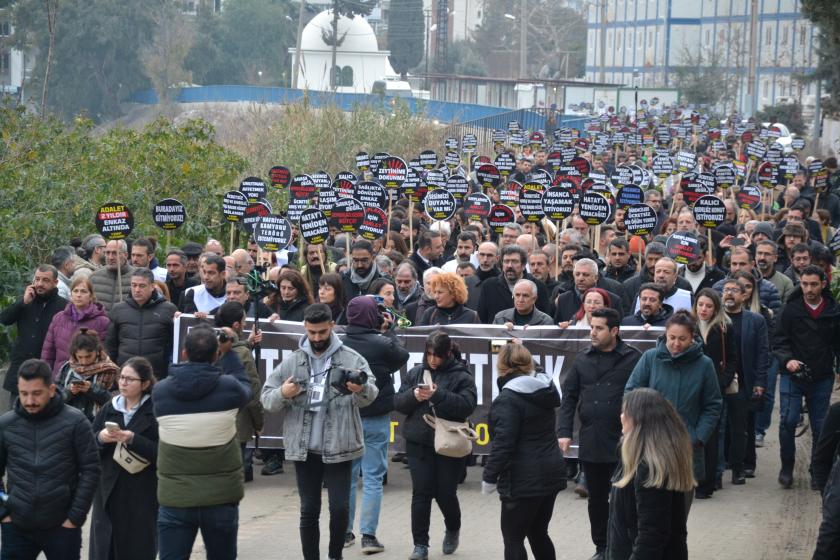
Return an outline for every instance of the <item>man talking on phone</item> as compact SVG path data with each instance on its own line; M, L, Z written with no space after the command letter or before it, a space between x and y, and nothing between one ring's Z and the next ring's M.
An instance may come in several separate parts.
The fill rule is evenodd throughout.
M330 516L328 558L341 559L348 519L352 461L364 455L363 431L359 408L370 405L379 393L367 360L343 343L333 331L332 311L326 304L312 304L304 312L305 335L301 338L298 349L289 356L269 375L263 388L261 400L266 412L285 411L283 426L286 459L294 462L301 507L300 520L300 535L304 560L319 560L321 491L325 482L328 491Z

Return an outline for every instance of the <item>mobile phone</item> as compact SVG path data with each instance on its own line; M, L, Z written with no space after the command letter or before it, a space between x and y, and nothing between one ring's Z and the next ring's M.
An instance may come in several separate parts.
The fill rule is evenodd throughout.
M731 240L731 246L742 246L746 243L744 239L739 237L736 237Z
M424 390L430 390L431 388L431 386L427 384L423 383L417 385L417 388Z
M71 385L83 385L85 384L85 380L75 379L70 382Z
M105 429L110 432L115 432L120 430L120 426L117 423L113 422L105 422Z

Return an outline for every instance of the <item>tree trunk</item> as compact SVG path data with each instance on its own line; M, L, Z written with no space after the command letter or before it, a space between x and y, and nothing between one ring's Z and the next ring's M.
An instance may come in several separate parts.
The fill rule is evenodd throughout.
M44 78L42 89L41 107L40 111L42 115L45 114L48 89L48 85L51 67L51 62L55 41L57 22L58 6L59 0L44 0L47 13L47 19L49 38L48 48Z
M338 0L333 0L332 41L332 55L330 73L330 85L333 92L337 91L337 74L336 70L337 60L337 51L338 33L337 35L339 17Z

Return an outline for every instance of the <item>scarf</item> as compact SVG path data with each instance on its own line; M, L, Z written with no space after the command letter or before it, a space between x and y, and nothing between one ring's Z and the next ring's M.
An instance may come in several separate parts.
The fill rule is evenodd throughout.
M118 367L103 351L101 360L91 365L85 366L76 363L71 360L70 365L74 372L90 382L110 392L116 380L117 373L120 371Z
M363 277L357 274L356 269L351 269L351 282L359 287L362 292L366 292L373 280L377 276L378 270L375 260L368 274Z
M416 280L408 294L407 293L404 297L398 289L396 293L399 302L401 305L407 300L413 296L420 288L420 284Z

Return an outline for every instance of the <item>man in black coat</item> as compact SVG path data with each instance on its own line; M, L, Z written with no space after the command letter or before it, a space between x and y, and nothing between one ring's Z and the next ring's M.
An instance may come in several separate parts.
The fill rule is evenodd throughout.
M441 233L434 231L427 231L420 235L415 252L409 257L409 261L415 266L420 275L428 269L434 266L439 266L444 249L443 239Z
M525 271L528 257L526 251L517 245L513 244L505 247L502 251L502 264L503 274L482 282L477 311L482 324L490 324L499 312L508 308L512 300L513 286L520 280L524 278L532 281L537 285L538 295L536 306L540 311L546 312L549 306L547 291L544 284Z
M378 514L382 499L384 477L387 472L387 455L390 438L390 414L394 409L394 392L393 374L407 363L409 354L392 330L386 328L385 335L381 334L379 329L383 327L383 318L373 297L363 296L352 299L347 308L348 325L344 336L340 337L345 346L356 351L367 360L379 391L375 400L368 406L360 409L365 448L363 457L353 461L351 481L358 480L360 470L363 481L363 493L360 524L362 554L382 552L385 547L377 540ZM356 501L356 483L350 486L350 512L347 533L352 534Z
M368 241L364 240L359 240L352 244L349 259L350 268L342 274L342 282L344 287L345 295L348 301L358 296L367 294L369 287L374 280L383 276L379 271L374 259L374 252L372 244Z
M17 338L11 350L11 359L2 387L11 393L11 403L17 395L17 371L21 364L27 359L40 357L43 343L53 316L65 309L68 301L58 295L58 271L52 265L41 265L36 270L32 283L26 287L22 296L0 313L0 324L8 326L17 325Z
M606 279L599 275L597 263L593 260L588 258L578 259L574 266L574 285L572 289L560 294L557 300L554 315L555 323L570 321L580 308L583 294L589 289L595 287L601 287L614 281ZM621 317L622 309L621 296L607 288L602 288L607 291L610 301L610 305Z
M52 370L45 361L30 359L21 364L17 372L18 394L13 410L0 417L0 477L7 476L8 499L0 505L3 558L35 558L43 551L48 558L78 557L81 546L81 528L85 523L100 477L99 453L88 421L82 412L65 404L52 379Z
M478 248L477 255L479 265L475 274L466 278L465 282L468 289L468 300L465 307L477 310L481 289L481 285L486 281L499 276L501 272L498 265L500 256L500 251L496 243L489 241L480 244Z
M564 453L568 453L572 441L575 414L579 413L581 425L579 435L579 457L589 490L588 509L591 527L591 537L597 549L593 560L605 558L609 509L610 478L618 461L617 448L621 433L620 415L625 385L641 355L639 351L623 342L619 335L619 314L613 309L605 308L593 311L591 319L591 347L576 357L563 385L563 398L557 425L558 442Z
M639 309L635 314L624 317L621 324L624 326L635 326L640 327L646 325L659 327L663 327L674 311L670 305L664 303L665 293L664 289L660 285L650 282L642 285L639 291Z
M156 378L160 380L167 376L172 354L173 334L173 318L178 309L158 293L155 287L153 275L149 269L135 269L131 277L131 295L126 300L115 305L109 314L111 321L106 338L105 345L111 359L120 366L131 357L141 356L151 361Z

